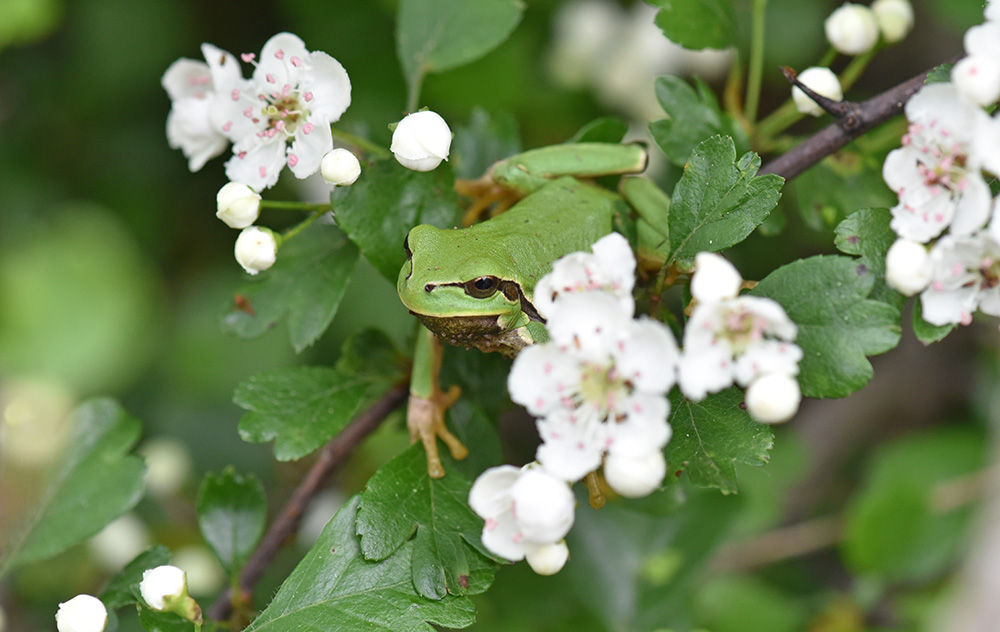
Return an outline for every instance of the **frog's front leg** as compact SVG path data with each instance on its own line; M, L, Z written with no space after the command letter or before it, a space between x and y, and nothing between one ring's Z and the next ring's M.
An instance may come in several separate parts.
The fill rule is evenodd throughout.
M444 417L445 411L453 405L460 395L460 388L453 384L446 393L440 389L439 378L443 353L442 343L435 335L421 325L417 334L411 380L409 404L407 414L407 425L413 442L419 440L423 443L427 457L429 477L442 478L445 472L438 453L437 438L441 438L448 447L453 458L460 460L468 456L468 450L460 440L446 428Z

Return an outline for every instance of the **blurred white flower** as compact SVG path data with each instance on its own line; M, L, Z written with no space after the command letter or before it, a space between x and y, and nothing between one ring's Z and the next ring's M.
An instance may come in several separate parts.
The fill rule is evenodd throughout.
M886 282L892 287L906 296L911 296L925 289L930 281L930 258L926 247L922 244L902 238L899 238L889 249L886 256Z
M960 93L980 106L989 106L1000 100L1000 23L990 21L972 27L964 34L964 47L968 55L957 62L952 69L951 79Z
M863 5L847 2L833 12L826 20L824 24L826 37L830 43L838 52L848 55L859 55L868 51L877 43L879 35L878 24L874 13L871 8Z
M525 559L534 572L540 575L547 576L553 575L560 571L568 560L569 554L568 546L566 544L564 539L556 543L543 546L527 552L525 556Z
M757 378L746 388L745 401L749 414L758 422L771 424L786 422L797 412L801 398L800 387L795 377L782 373L770 373Z
M936 242L930 252L930 284L920 295L923 319L935 325L959 324L966 325L971 324L973 313L978 309L991 316L1000 316L1000 244L985 231L967 236L946 235Z
M102 632L105 628L108 616L106 608L101 600L86 594L80 594L66 602L60 603L55 618L58 632Z
M843 99L843 91L838 77L829 68L821 67L811 67L798 74L798 78L801 83L820 95L839 102ZM824 109L798 87L792 87L792 97L796 107L802 113L818 117L825 113Z
M133 513L126 513L110 523L88 541L88 547L95 558L108 572L117 572L149 547L151 543L149 531L145 524Z
M875 15L877 23L884 39L888 43L895 43L902 40L912 29L914 22L914 15L912 6L909 0L876 0L872 3L871 8Z
M443 118L433 111L423 110L408 115L399 122L393 132L390 148L398 162L406 168L417 171L430 171L436 168L443 160L447 160L452 140L451 130Z
M11 377L0 382L0 460L14 466L26 468L46 468L61 454L69 428L67 421L75 403L74 396L64 385L46 378L26 377Z
M146 440L137 450L145 459L147 468L145 477L147 488L152 494L162 497L174 495L178 493L191 476L194 466L189 450L183 443L170 437L161 436Z
M223 588L226 580L225 573L217 559L206 547L199 545L189 545L177 549L173 554L172 558L175 565L184 571L186 576L188 589L191 594L200 596L213 595Z

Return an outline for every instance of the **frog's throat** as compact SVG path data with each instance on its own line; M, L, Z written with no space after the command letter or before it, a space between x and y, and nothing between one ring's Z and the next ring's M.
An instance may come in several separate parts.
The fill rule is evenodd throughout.
M511 358L525 347L533 344L534 340L527 327L527 319L519 326L501 325L502 316L493 315L438 317L414 313L423 325L440 338L452 345L477 348L483 351L496 351Z

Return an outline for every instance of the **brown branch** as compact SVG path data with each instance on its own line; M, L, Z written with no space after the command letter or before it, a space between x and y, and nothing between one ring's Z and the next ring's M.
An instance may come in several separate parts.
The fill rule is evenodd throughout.
M760 174L774 173L788 180L795 177L824 158L844 147L851 141L878 125L887 121L902 112L904 104L923 86L930 69L874 97L859 103L841 102L837 110L838 116L836 121L818 132L791 150L769 162L760 170Z
M240 577L240 591L245 594L237 596L242 601L251 592L280 548L297 529L305 509L326 479L383 420L406 400L409 389L405 386L396 386L360 415L323 448L318 459L294 492L292 497L275 520L243 568ZM229 617L233 610L233 595L231 589L227 589L212 605L208 611L210 618L217 621Z

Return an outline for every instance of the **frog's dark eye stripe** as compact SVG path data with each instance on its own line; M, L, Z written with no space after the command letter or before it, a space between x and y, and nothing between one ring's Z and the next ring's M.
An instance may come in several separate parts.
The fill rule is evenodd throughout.
M406 255L408 260L412 260L412 252L409 246L408 245L408 234L404 239L404 244L403 244Z
M466 294L472 297L482 299L488 298L497 292L501 281L496 276L481 276L466 282L462 285Z

